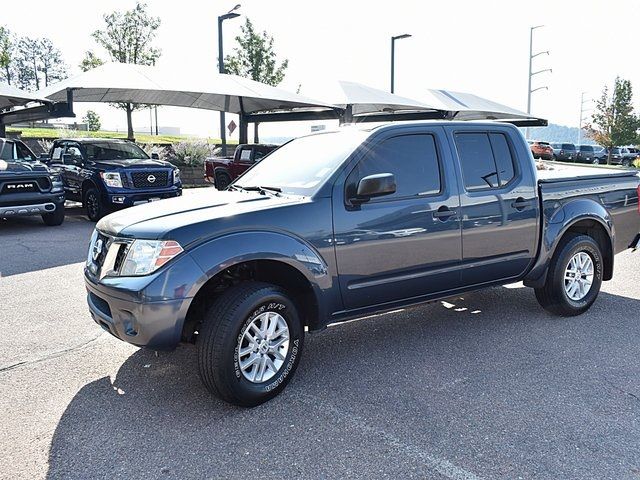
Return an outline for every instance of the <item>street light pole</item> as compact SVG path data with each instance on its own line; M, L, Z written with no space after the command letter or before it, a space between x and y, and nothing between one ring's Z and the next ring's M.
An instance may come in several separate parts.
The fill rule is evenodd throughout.
M395 41L399 39L408 38L412 36L409 34L404 34L400 35L391 37L391 73L390 92L394 94L394 84L395 62Z
M535 72L532 71L533 59L538 56L544 54L549 55L549 51L542 51L535 54L533 52L533 34L534 30L544 27L544 25L538 25L536 26L530 27L529 62L529 67L527 97L527 113L530 114L531 112L531 94L536 91L544 88L548 90L548 87L540 87L532 90L532 80L533 76L547 71L551 72L551 69L546 69ZM526 129L526 138L529 139L529 126Z
M238 3L234 8L227 13L218 17L218 59L219 73L224 74L225 72L223 50L223 42L222 25L224 20L235 18L241 15L233 12L242 6ZM226 155L226 129L225 112L220 110L220 133L223 155Z
M584 99L584 95L588 92L581 92L580 116L579 123L578 135L578 139L577 144L580 145L582 136L581 138L582 123L584 119L583 116L586 110L584 109L584 105L592 100L590 99Z

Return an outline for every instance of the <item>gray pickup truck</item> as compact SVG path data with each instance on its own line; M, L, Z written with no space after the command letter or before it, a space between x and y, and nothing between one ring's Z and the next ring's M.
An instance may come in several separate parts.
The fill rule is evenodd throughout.
M88 304L94 321L120 340L152 349L172 349L180 342L196 344L200 376L208 390L229 402L247 407L259 404L282 392L299 363L306 331L322 331L328 324L453 296L463 292L520 281L533 288L540 304L554 315L569 316L584 313L595 301L603 281L612 279L615 254L640 243L639 178L635 172L552 164L552 170L537 170L528 145L517 127L503 123L440 122L393 124L367 129L350 128L302 137L289 142L252 167L225 190L202 189L188 196L136 207L102 218L92 236L85 270Z
M59 175L49 170L47 166L39 161L35 155L22 141L0 138L0 218L40 215L46 225L55 226L62 224L65 216L64 204L65 198L62 181Z

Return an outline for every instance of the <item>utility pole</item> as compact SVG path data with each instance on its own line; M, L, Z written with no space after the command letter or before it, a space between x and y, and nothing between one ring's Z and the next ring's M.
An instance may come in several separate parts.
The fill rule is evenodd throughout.
M584 109L584 105L592 100L590 99L585 99L584 97L586 92L581 92L580 115L578 133L578 140L577 142L578 146L581 142L582 134L582 124L584 119L583 117L584 113L592 109Z
M241 15L233 12L242 6L238 4L227 13L218 17L218 54L219 74L225 74L223 47L223 42L222 25L224 20L235 18ZM226 136L225 113L222 109L220 112L220 132L223 155L226 155Z
M408 34L404 34L400 35L391 37L391 73L390 92L394 94L394 84L395 62L395 41L399 39L409 38L412 35Z
M531 115L531 94L536 91L543 89L549 90L547 86L544 86L532 89L532 78L536 75L545 72L553 72L550 68L541 70L534 72L532 71L533 59L538 56L544 54L549 55L549 51L541 51L534 54L533 51L533 34L534 30L544 27L544 25L539 25L530 27L529 62L528 87L527 92L527 113ZM526 137L528 140L530 131L528 126L526 129Z

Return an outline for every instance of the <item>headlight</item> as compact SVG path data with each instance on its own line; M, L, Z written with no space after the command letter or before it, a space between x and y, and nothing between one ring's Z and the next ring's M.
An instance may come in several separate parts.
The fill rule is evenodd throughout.
M107 187L122 188L122 181L119 173L115 172L101 172L100 174Z
M62 192L63 190L63 184L61 176L58 174L54 174L50 175L51 185L52 183L51 193L55 193Z
M181 179L180 174L180 170L176 168L173 172L173 183L175 184L180 183Z
M184 251L177 241L135 240L129 247L127 254L120 271L120 276L133 276L150 274Z

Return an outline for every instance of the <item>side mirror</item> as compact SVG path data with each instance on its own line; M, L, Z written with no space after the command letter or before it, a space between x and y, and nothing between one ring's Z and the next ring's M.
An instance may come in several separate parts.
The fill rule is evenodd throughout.
M77 157L74 156L70 154L63 154L62 156L62 160L64 165L71 165L76 166L81 164L81 160Z
M157 152L153 152L152 154L151 152L151 159L158 160L160 160L160 157L158 153Z
M48 154L44 153L39 155L38 159L41 163L48 164L50 163L50 157Z
M361 179L358 184L356 195L356 200L365 201L371 198L391 194L396 192L396 185L395 176L390 173L381 173L367 176Z

